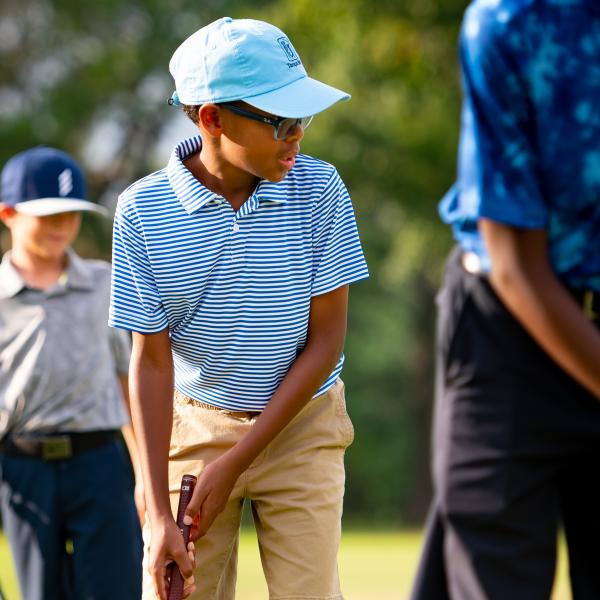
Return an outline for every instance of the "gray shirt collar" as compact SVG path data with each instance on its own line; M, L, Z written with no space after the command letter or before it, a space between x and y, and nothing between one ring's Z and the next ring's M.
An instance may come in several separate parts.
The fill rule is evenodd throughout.
M89 291L93 289L93 282L90 271L83 260L69 247L66 252L67 254L67 269L59 279L57 285L65 288ZM7 251L4 255L0 264L0 298L8 298L16 296L22 290L28 287L26 283L11 262L11 252Z

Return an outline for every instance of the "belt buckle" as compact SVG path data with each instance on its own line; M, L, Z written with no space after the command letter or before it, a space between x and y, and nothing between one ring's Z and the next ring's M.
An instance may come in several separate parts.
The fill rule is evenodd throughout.
M467 251L462 254L461 261L464 270L470 274L475 275L480 275L483 271L480 257L474 252L470 251Z
M593 290L585 290L583 298L583 308L585 316L589 319L593 321L600 319L600 313L594 309L595 293Z
M42 458L47 461L68 459L72 457L72 446L70 436L52 436L41 439L42 449Z

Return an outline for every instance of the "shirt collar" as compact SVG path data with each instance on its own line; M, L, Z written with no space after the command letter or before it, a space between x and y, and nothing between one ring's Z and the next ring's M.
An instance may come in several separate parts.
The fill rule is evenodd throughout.
M84 260L78 256L76 252L70 248L66 250L68 261L67 265L65 286L73 289L77 289L86 291L90 291L94 289L94 282L89 268Z
M66 250L68 262L66 271L58 280L57 285L72 289L77 289L87 291L92 290L94 285L92 277L83 260L70 248ZM11 252L7 251L4 255L0 264L0 298L9 298L15 296L24 289L28 287L26 283L18 271L11 262Z
M183 163L186 158L201 149L201 139L199 135L182 141L174 148L166 168L167 177L176 195L186 212L191 215L198 211L212 201L221 202L224 198L207 188L195 178ZM280 203L284 203L287 199L285 194L277 193L277 188L280 184L261 179L253 195L259 201L270 201Z
M282 185L285 185L285 179L281 182L277 183L266 180L261 180L256 189L254 194L258 197L259 201L268 201L278 203L285 203L287 200L287 194L283 193L281 189Z
M0 264L0 298L9 298L17 295L26 286L25 282L13 265L10 260L11 251L7 251L4 255Z
M220 201L221 197L204 186L196 179L183 163L183 160L192 154L199 151L202 145L200 135L184 140L175 147L166 168L167 177L176 195L186 212L191 215L198 211L212 200Z

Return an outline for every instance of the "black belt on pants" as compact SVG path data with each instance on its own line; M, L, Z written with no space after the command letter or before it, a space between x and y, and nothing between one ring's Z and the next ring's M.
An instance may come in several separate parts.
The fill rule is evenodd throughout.
M98 430L86 432L64 432L48 434L33 433L16 435L7 435L0 443L0 453L10 456L16 456L42 459L48 461L69 459L89 450L102 446L120 438L120 430Z
M580 306L581 306L586 317L595 323L600 323L600 292L593 290L579 290L567 287L568 290ZM478 255L472 252L463 252L461 258L461 262L464 269L471 274L480 275L485 275Z

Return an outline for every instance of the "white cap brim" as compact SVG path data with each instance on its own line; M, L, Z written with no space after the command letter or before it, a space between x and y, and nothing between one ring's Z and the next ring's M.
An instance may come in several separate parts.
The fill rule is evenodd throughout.
M289 118L301 118L315 115L323 111L339 101L349 100L351 96L343 91L306 76L305 76L279 89L255 96L240 98L245 102L259 109L277 116Z
M16 203L14 207L17 212L32 216L46 216L69 212L93 212L104 216L108 216L108 211L103 207L97 204L82 199L60 198L43 198Z

